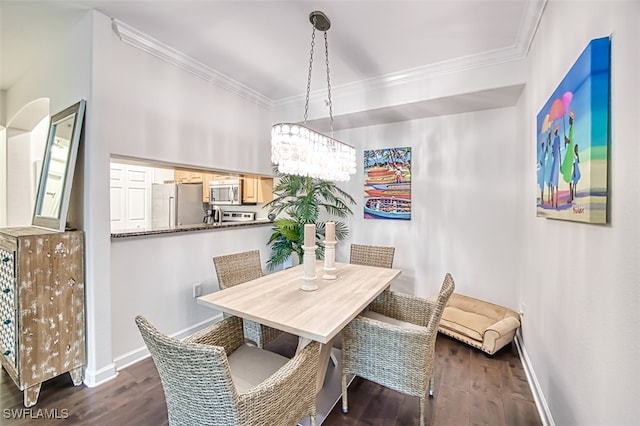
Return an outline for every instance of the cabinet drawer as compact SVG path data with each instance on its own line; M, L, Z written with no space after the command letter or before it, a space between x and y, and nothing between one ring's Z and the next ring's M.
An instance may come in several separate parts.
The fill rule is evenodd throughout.
M9 362L15 369L16 365L16 335L15 331L16 327L16 297L15 256L15 252L11 252L4 249L0 248L0 352Z

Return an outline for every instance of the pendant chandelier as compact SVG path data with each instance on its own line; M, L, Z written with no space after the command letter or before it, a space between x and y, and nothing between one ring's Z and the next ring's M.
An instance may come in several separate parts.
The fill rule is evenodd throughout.
M330 22L327 16L319 11L314 11L309 15L309 19L313 26L310 55L308 76L303 124L291 123L281 123L273 125L271 134L272 162L277 165L279 173L303 176L332 181L348 181L351 175L355 173L355 149L333 137L333 120L328 52L327 31L330 27ZM328 96L327 103L329 110L331 136L320 133L306 126L308 116L309 100L316 29L324 32Z

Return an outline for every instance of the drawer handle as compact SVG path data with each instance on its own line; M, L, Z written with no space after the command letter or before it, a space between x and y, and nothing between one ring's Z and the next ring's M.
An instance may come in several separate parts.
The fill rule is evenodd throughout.
M10 319L6 319L2 322L6 325L7 325L11 323L12 321Z
M5 288L1 291L3 291L3 293L8 294L10 292L10 288Z
M7 356L11 354L11 350L6 350L2 353L6 356Z

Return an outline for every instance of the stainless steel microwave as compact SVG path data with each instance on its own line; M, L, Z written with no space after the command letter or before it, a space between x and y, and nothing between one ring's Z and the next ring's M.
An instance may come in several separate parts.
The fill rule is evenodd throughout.
M228 179L226 180L221 180L209 181L209 188L210 194L209 203L216 205L238 205L242 203L241 179Z

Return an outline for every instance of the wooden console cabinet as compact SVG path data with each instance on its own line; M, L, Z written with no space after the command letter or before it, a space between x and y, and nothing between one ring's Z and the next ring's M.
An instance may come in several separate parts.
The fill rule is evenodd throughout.
M37 403L42 382L62 374L69 372L75 385L81 385L85 358L85 325L84 250L83 232L79 231L58 232L35 227L0 228L0 361L20 390L24 390L24 406L29 407Z

